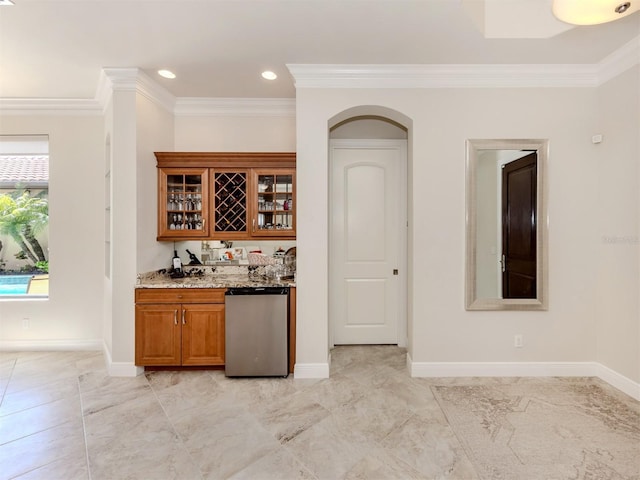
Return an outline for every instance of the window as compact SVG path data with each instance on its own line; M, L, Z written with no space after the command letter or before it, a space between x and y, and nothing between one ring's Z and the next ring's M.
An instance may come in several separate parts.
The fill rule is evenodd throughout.
M37 298L48 297L49 276L48 259L49 230L48 197L49 162L48 136L17 136L0 136L0 299L15 298Z

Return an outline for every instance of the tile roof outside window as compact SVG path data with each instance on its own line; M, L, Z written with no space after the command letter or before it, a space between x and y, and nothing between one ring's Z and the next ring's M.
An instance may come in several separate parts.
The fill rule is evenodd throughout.
M9 188L14 189L17 183L24 187L33 187L47 188L49 179L49 155L0 155L0 187L5 189Z

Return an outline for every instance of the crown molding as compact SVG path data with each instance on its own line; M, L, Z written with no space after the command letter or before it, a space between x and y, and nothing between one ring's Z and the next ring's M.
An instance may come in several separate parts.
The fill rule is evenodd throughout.
M640 36L638 36L596 64L465 64L401 65L378 65L374 64L350 65L328 64L324 65L310 64L286 64L294 79L296 88L542 88L546 87L557 88L596 87L636 65L640 64Z
M103 114L112 97L114 91L129 91L139 93L173 114L175 102L175 97L156 83L147 75L138 68L106 68L101 71L94 99L63 99L29 98L0 98L0 115L51 115L99 115Z
M640 35L604 58L598 65L598 84L601 85L614 78L630 68L640 64Z
M135 68L103 68L100 72L95 98L100 104L104 111L111 100L113 92L117 90L122 91L135 90L135 85L136 79L139 69Z
M137 92L166 110L173 113L176 99L172 94L152 80L151 78L138 68L113 68L105 68L101 71L96 94L96 99L102 106L104 110L108 104L114 91L130 91Z
M96 99L57 99L53 98L49 99L45 98L0 98L0 116L40 115L45 116L55 116L59 115L70 116L87 116L100 115L104 112L101 105Z
M597 65L585 64L568 65L560 64L494 64L488 65L480 64L458 65L451 64L423 65L324 65L288 64L288 68L295 80L296 88L504 88L551 87L592 87L597 85L598 77Z
M174 112L176 101L176 97L163 87L154 81L147 75L141 71L139 71L136 81L136 91L172 114Z
M245 116L260 117L264 116L275 117L295 117L295 99L289 98L211 98L183 97L176 100L174 112L176 116L223 116L227 117L232 116L241 117Z

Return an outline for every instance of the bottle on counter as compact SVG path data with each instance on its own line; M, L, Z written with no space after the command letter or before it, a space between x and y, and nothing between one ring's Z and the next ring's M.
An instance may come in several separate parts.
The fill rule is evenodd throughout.
M189 255L190 261L190 265L199 265L203 264L201 262L194 253L190 252L189 249L186 249L187 254Z
M178 273L178 274L182 273L182 263L180 258L177 253L177 250L174 250L174 255L172 259L172 265L174 272Z

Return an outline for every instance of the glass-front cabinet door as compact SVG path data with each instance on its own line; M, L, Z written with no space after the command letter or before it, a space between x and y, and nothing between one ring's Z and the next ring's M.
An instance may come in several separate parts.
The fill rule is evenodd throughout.
M249 205L247 197L248 187L248 174L247 170L230 171L226 170L224 171L214 171L213 176L213 186L214 198L213 211L214 215L213 222L214 222L213 233L214 238L246 238L248 234L248 229ZM217 237L216 233L223 233L225 234Z
M208 168L187 168L183 169L171 168L160 168L158 192L159 196L158 223L158 239L171 239L187 237L206 237L209 231L208 218Z
M262 237L295 237L295 169L275 169L273 170L254 170L255 206L255 213L252 219L252 235Z

